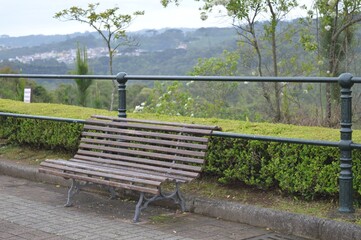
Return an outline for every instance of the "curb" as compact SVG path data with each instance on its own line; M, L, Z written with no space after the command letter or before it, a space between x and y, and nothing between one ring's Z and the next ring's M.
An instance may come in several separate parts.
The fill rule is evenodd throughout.
M290 213L282 211L241 204L232 202L207 199L200 198L195 196L189 196L185 198L187 207L194 213L201 214L212 217L220 218L225 220L243 223L258 227L267 228L283 233L312 239L327 240L361 240L361 227L354 224L319 218L306 215ZM65 186L69 185L68 181L64 180L63 178L40 173L38 173L36 166L17 164L16 162L0 159L0 174L6 175L14 177L23 178L34 181L43 182Z
M329 240L361 240L361 227L354 224L319 218L306 215L290 213L282 211L258 207L250 205L245 205L231 202L208 200L197 198L195 198L193 204L195 213L223 219L247 224L258 227L268 228L283 233L312 239Z

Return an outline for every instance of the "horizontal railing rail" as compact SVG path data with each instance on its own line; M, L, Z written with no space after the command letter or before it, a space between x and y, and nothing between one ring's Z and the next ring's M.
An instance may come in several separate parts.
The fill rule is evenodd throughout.
M126 80L131 80L135 81L140 80L166 81L203 81L210 82L214 81L221 82L275 82L312 83L337 83L340 79L336 77L257 77L243 76L245 77L230 76L226 77L222 76L167 76L157 75L153 76L141 75L125 75L124 78ZM351 79L355 83L361 83L361 77L356 77Z
M52 79L59 80L70 79L68 80L77 79L88 79L107 80L115 80L117 76L109 75L66 75L46 74L0 74L0 78L20 78L39 79Z
M250 140L268 141L275 142L286 143L297 144L301 144L321 146L332 147L339 147L339 142L334 141L314 140L305 139L289 138L275 137L263 135L242 134L238 133L230 132L212 131L214 132L210 135L214 137L232 138L236 138ZM64 118L44 116L37 115L19 114L0 112L0 116L19 118L23 118L41 120L46 120L62 122L75 123L84 124L86 120L80 119ZM361 149L361 144L352 144L352 147Z
M0 74L0 78L19 78L42 79L53 79L57 80L70 79L86 79L109 80L113 80L122 79L126 81L130 80L135 81L143 80L152 81L203 81L210 82L214 81L219 82L272 82L315 83L335 83L339 82L339 77L267 77L245 76L183 76L161 75L129 75L124 73L120 73L116 75L68 75L46 74ZM353 83L361 83L361 77L353 77L352 80Z
M85 120L81 119L63 118L57 117L43 116L37 115L19 114L3 112L0 112L0 116L8 117L21 118L33 119L42 120L46 120L62 122L73 123L80 123L84 124L85 122Z
M340 167L341 169L339 177L339 211L342 213L350 213L354 212L353 203L353 198L352 153L352 149L361 149L361 144L352 143L352 101L351 88L356 83L361 83L361 77L355 77L348 73L341 74L339 77L264 77L232 76L170 76L148 75L129 75L123 72L121 72L116 75L65 75L43 74L0 74L0 78L19 78L64 80L65 79L83 79L116 80L118 83L119 104L118 113L118 117L126 117L126 85L127 81L138 81L142 80L153 81L190 81L213 82L278 82L307 83L338 83L341 88L341 99L340 103L341 107L340 138L340 142L289 138L285 138L269 136L252 135L215 131L212 136L221 137L236 138L252 140L269 141L296 144L304 144L321 146L338 147L340 150ZM67 122L74 123L84 123L84 120L78 119L59 118L51 117L6 113L0 113L0 116L17 117Z

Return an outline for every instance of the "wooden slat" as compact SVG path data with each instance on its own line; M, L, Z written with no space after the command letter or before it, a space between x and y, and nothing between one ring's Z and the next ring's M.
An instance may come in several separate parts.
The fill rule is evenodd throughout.
M132 128L144 130L163 131L169 132L186 133L195 134L206 135L210 135L213 131L209 129L200 129L183 127L167 126L158 125L152 124L147 124L131 123L127 122L111 121L96 120L92 119L88 119L87 121L86 119L86 124L97 125L108 126L126 128Z
M143 163L136 162L130 161L119 161L119 159L113 159L118 156L113 156L101 157L95 155L110 155L107 153L99 153L92 155L85 155L77 154L69 160L76 159L80 159L92 162L92 161L107 164L114 166L124 166L133 168L140 169L150 170L155 172L170 173L178 175L196 176L197 173L201 172L202 167L198 166L186 165L174 163L161 164L157 165L151 164L146 161L142 161Z
M142 183L142 184L158 186L162 183L162 181L155 181L146 179L139 177L140 178L133 177L129 177L124 174L120 174L110 173L104 168L97 167L97 168L88 164L77 164L73 162L67 162L69 163L63 162L56 163L50 162L49 161L42 164L42 167L53 168L59 170L66 171L88 175L93 176L102 177L106 178L113 179L125 182ZM165 181L167 179L164 179L163 182Z
M191 128L207 129L216 130L220 130L221 128L217 126L211 126L195 124L176 123L174 122L163 122L151 120L136 119L126 118L117 118L106 116L94 115L90 116L93 118L100 119L115 121L135 122L140 123L156 124L160 125L171 126L175 126Z
M161 159L173 161L177 161L191 163L196 163L201 164L205 161L203 159L187 157L178 156L167 154L149 152L136 150L126 149L122 148L108 147L99 145L91 144L80 143L79 148L79 149L83 149L83 148L87 149L91 149L103 151L107 151L122 154L126 154L128 155L148 157L152 158Z
M163 140L151 138L138 137L134 137L125 135L117 134L102 133L96 132L83 132L81 136L85 137L104 138L117 140L132 141L146 143L157 145L166 146L171 146L190 149L204 150L208 149L206 144L186 143L188 142L175 141Z
M139 131L135 130L107 127L103 127L85 124L84 127L85 130L91 130L102 131L106 133L112 132L113 133L124 134L138 136L143 136L156 138L167 139L179 140L195 142L199 142L206 143L208 142L208 138L200 137L189 136L174 134L163 133L153 132Z
M91 171L98 171L99 175L98 174L94 174L82 172L81 173L112 178L120 180L128 181L141 182L147 184L154 185L158 185L166 180L166 178L158 175L140 173L140 172L120 170L121 169L113 169L108 166L104 165L102 167L93 165L88 162L85 164L84 162L81 164L70 161L60 160L48 160L43 162L42 166L70 171L72 168L77 169L73 171L80 171L79 168ZM101 176L100 173L105 173L109 174L106 176L103 174ZM118 178L115 174L121 175ZM109 175L114 175L113 178Z
M86 138L82 138L81 141L83 143L99 144L105 146L114 146L128 148L146 150L161 152L169 154L180 155L184 155L196 157L203 157L205 156L205 152L193 151L186 150L173 148L165 147L160 147L158 146L135 143L116 141L103 140Z
M193 172L200 172L202 168L201 166L197 166L185 164L181 164L173 162L168 162L153 160L145 159L141 158L127 157L123 159L119 159L120 155L114 155L110 153L106 153L96 152L85 150L79 150L79 152L73 157L76 158L82 158L89 157L88 161L96 161L98 157L99 158L113 159L117 160L121 160L125 161L128 165L127 166L139 167L142 166L150 166L154 167L158 166L162 168L162 169L166 169L183 170ZM120 162L121 161L114 161L114 162L110 164L116 164ZM140 166L136 165L138 162ZM91 157L92 155L96 157ZM129 164L133 164L134 165L129 165Z
M87 159L82 156L97 157L104 158L108 160L110 164L132 167L132 163L142 163L142 165L137 167L143 167L143 169L146 169L160 172L171 173L178 175L182 175L192 177L197 177L198 173L196 172L173 169L170 167L157 167L157 165L160 166L165 166L159 161L153 160L149 161L148 159L137 158L124 156L120 155L115 155L107 153L103 153L83 150L81 152L77 152L79 153L73 157L76 158L83 159ZM128 160L131 163L127 163ZM91 160L95 161L95 159Z
M83 181L91 182L95 183L114 187L127 189L134 190L141 192L150 193L155 195L159 194L159 189L134 185L130 184L120 183L118 182L101 179L97 179L93 177L91 177L69 173L61 172L50 169L40 167L38 172L45 173L46 173L63 177L77 179Z
M147 165L144 165L144 168L140 167L141 168L128 167L125 163L124 165L120 164L122 165L111 165L112 168L130 171L136 171L136 173L140 173L151 174L164 178L171 181L176 180L182 182L187 182L191 181L196 178L195 177L195 176L190 177L182 175L179 175L173 172L172 169L167 169L170 170L166 172L162 171L147 170ZM75 162L89 164L89 163L95 166L104 166L105 164L104 162L100 161L94 161L94 160L90 162L82 158L73 158L68 161ZM107 161L111 161L113 160L103 159L103 160ZM198 176L199 174L195 175Z

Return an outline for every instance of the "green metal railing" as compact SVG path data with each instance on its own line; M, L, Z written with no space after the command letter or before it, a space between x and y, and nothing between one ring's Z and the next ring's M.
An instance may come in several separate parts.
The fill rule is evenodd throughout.
M361 83L361 77L354 77L348 73L341 74L339 77L241 77L197 76L167 76L129 75L122 72L115 75L55 75L33 74L0 74L0 78L21 78L44 79L86 79L109 80L116 80L118 83L118 93L119 99L118 116L125 118L127 109L126 106L126 84L128 80L137 81L141 80L164 81L193 81L216 82L285 82L308 83L338 83L341 87L341 103L340 142L300 139L275 137L222 132L216 131L211 136L220 137L238 138L251 140L270 141L286 143L336 147L340 148L340 167L341 169L339 177L339 212L344 213L354 213L353 205L352 166L352 149L361 149L361 144L352 143L352 99L351 92L352 86L356 83ZM38 119L78 123L84 123L84 120L76 119L60 118L19 114L3 113L0 112L0 116L16 117Z

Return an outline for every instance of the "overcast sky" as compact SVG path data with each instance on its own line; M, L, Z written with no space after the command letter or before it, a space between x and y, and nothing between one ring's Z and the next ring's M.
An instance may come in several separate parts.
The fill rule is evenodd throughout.
M0 0L0 35L21 36L39 34L49 35L56 34L64 34L76 32L93 31L87 24L83 24L72 21L64 22L53 18L55 13L75 5L84 8L90 3L100 2L100 9L112 8L118 6L122 14L130 14L138 10L144 10L146 15L137 17L128 30L133 31L144 29L176 28L183 27L193 28L208 27L231 27L231 23L230 19L223 16L226 14L220 14L216 11L208 20L204 21L200 20L200 14L199 7L202 6L202 1L198 2L194 0L182 0L180 6L171 5L165 8L160 4L160 0ZM310 2L313 0L303 0L302 3ZM293 11L297 14L297 11Z
M220 27L231 26L229 19L220 16L214 17L206 21L200 20L198 7L202 4L193 0L183 0L179 7L172 5L166 8L161 5L159 0L75 0L0 0L0 35L21 36L25 35L40 34L50 35L53 34L63 34L77 32L94 31L85 24L81 24L73 21L69 22L63 22L53 18L54 14L59 11L75 5L86 8L88 3L92 3L101 2L100 7L104 9L119 6L121 14L128 14L138 10L144 10L146 15L137 17L129 29L131 31L143 29L156 29L168 27L189 27L194 28L214 26Z

